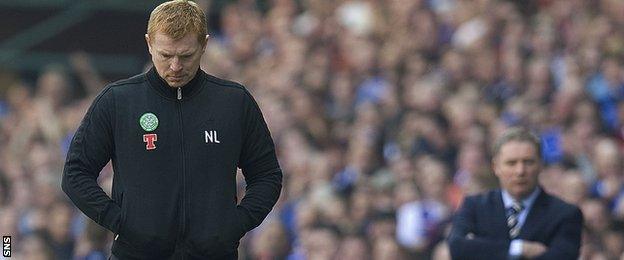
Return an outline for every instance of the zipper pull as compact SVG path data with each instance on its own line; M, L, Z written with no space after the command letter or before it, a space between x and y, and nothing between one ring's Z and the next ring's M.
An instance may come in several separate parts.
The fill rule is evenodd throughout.
M178 87L177 90L177 99L180 100L182 99L182 94L181 87Z

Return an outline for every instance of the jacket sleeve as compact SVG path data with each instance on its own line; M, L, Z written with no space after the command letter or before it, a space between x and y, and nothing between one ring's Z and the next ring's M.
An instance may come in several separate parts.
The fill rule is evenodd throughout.
M246 182L246 193L237 208L238 214L245 232L250 230L257 226L263 221L277 201L281 191L282 185L282 173L276 156L274 144L267 126L258 105L249 93L245 90L245 95L243 103L244 114L243 119L243 145L239 160L239 167L242 171Z
M109 86L103 90L95 99L82 121L72 140L65 163L62 179L62 189L76 206L86 215L100 225L115 233L118 233L121 211L120 207L104 192L96 181L101 170L112 157L114 146L113 134L114 102L112 90Z
M574 207L574 209L569 211L560 223L560 227L557 229L556 233L548 246L548 250L543 254L537 257L536 259L578 259L579 257L581 242L581 238L583 219L582 213L578 208Z
M461 207L455 214L450 234L448 238L449 245L452 259L508 259L508 254L510 242L480 237L476 234L480 233L476 229L476 206L473 198L469 197L464 200Z

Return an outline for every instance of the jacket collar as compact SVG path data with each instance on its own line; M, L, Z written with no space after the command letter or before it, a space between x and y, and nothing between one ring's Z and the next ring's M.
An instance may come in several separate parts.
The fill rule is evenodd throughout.
M535 234L541 230L543 224L548 223L547 218L549 215L548 211L549 203L549 195L541 188L539 193L531 209L528 213L527 217L518 237L518 238L522 238L532 240L535 238Z
M535 198L524 223L517 238L518 239L535 240L535 234L541 229L543 224L549 222L545 219L548 214L549 195L543 190L543 187L538 186L537 193L538 193ZM508 228L505 222L506 218L505 212L505 208L502 196L502 190L497 190L495 198L497 201L494 205L495 211L498 216L495 218L500 231L501 231L499 235L508 238Z
M163 78L162 79L153 66L151 69L146 72L146 76L150 86L158 92L159 94L168 99L178 99L178 88L170 87ZM182 100L189 98L193 96L198 93L201 88L202 84L205 79L205 74L200 68L197 72L194 77L194 78L185 85L180 88Z
M519 201L526 210L530 210L534 203L540 193L540 187L536 186L533 192L528 195L530 196L528 196L520 201ZM513 204L515 199L505 190L503 188L501 192L502 193L502 197L504 208L506 209L510 208Z

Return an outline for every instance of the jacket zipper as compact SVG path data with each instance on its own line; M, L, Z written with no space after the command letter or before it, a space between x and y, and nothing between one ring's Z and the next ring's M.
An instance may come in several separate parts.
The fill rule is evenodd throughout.
M181 201L182 199L181 206L181 228L179 232L179 241L183 241L183 237L185 233L186 212L185 211L186 198L185 183L185 160L184 137L184 131L182 115L182 109L181 105L182 99L182 94L181 87L177 87L177 102L178 112L180 127L180 143L182 162L182 190ZM185 259L184 253L181 259Z

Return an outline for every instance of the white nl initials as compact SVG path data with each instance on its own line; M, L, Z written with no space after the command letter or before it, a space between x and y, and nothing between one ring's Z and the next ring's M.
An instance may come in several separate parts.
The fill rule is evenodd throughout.
M212 130L210 131L205 131L205 142L208 143L220 143L219 139L218 141L217 131L216 130Z

